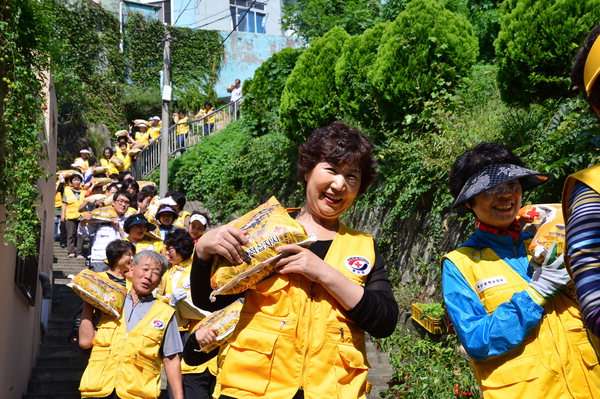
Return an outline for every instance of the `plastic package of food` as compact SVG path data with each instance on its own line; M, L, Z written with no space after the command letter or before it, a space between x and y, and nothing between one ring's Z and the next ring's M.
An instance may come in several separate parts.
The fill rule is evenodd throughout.
M97 208L91 211L92 216L91 221L94 222L111 222L117 215L113 205L103 206L104 207ZM125 214L126 217L130 216L136 213L136 210L132 208L128 208Z
M216 257L212 269L211 286L214 290L209 297L214 301L216 295L223 294L233 294L240 293L254 286L274 273L273 263L286 254L277 253L276 248L281 245L292 244L308 246L317 240L314 236L308 237L302 225L289 216L285 208L279 203L275 197L271 197L268 201L257 208L230 223L230 225L248 233L249 246L243 247L246 256L243 262L237 265L231 265L223 257Z
M551 261L564 252L565 230L565 226L561 204L538 204L534 205L528 205L520 209L516 219L521 223L523 230L532 232L534 236L528 248L535 262L541 265L547 257Z
M117 169L121 169L124 165L123 160L118 157L115 155L114 155L110 158L110 162L114 164L117 168Z
M126 137L128 135L128 131L126 130L120 130L116 132L115 135L117 138L120 137Z
M88 269L85 269L73 277L70 283L66 284L78 295L85 301L104 312L119 318L122 311L126 294L126 288L104 276Z
M226 307L213 313L207 317L200 323L199 328L211 328L216 330L216 340L201 348L201 351L206 353L210 352L225 342L233 333L239 321L241 310L243 306L243 298L238 298L238 299Z

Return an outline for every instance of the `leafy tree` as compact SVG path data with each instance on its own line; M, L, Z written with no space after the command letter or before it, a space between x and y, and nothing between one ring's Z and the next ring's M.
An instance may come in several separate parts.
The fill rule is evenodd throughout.
M492 61L495 57L495 53L494 42L497 38L500 27L500 15L499 4L503 1L499 0L468 0L468 5L469 10L468 17L473 26L474 31L479 40L479 55L481 60Z
M366 30L363 34L351 37L346 41L336 65L335 72L336 84L340 100L340 109L345 120L349 120L362 127L372 128L375 132L379 130L381 119L379 112L380 100L367 77L375 59L382 35L389 22L384 22L376 25L372 28Z
M336 119L338 115L339 105L335 82L335 64L345 42L349 36L343 28L335 27L320 38L314 41L311 46L306 49L298 59L294 68L287 80L281 98L281 103L279 113L281 126L283 130L293 142L297 143L303 140L311 131Z
M267 59L255 72L253 78L244 82L244 100L243 107L244 117L253 123L256 132L262 134L272 131L278 130L279 118L279 105L282 92L285 86L285 82L292 71L298 58L303 51L299 49L286 48Z
M340 26L351 34L358 34L378 22L380 11L380 2L376 0L305 0L307 1L289 2L283 6L282 24L285 29L291 29L300 37L308 42L323 35L335 26Z
M533 101L541 101L548 98L559 98L571 95L569 91L570 82L568 78L571 66L571 61L577 50L577 44L581 43L592 27L596 25L600 19L600 2L593 0L506 0L501 7L500 31L495 44L499 67L498 80L503 100L510 103L527 104Z
M398 18L387 27L383 33L375 62L368 76L371 83L386 104L381 110L383 119L391 127L397 126L407 112L420 110L425 102L434 92L452 87L465 75L476 60L477 52L477 40L474 36L471 25L464 16L447 10L434 0L412 0Z

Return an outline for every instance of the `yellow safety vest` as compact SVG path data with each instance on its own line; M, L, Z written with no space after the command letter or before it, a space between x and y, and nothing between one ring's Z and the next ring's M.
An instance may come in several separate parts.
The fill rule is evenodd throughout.
M125 313L118 319L103 314L98 325L88 365L82 377L79 389L83 398L109 396L115 389L118 396L123 399L139 399L158 398L160 394L160 374L162 362L159 352L168 324L174 312L173 308L161 302L156 300L148 312L128 334L126 328Z
M365 347L365 332L349 319L341 305L320 285L299 274L282 275L277 274L263 281L247 292L239 323L230 341L230 346L217 379L222 395L247 398L290 399L299 388L303 389L305 399L328 398L351 399L364 398L369 385L366 380L368 369ZM375 261L374 245L372 236L348 228L340 223L340 227L324 260L355 283L364 286Z
M179 214L175 221L173 223L174 226L182 228L185 228L185 219L190 216L191 216L191 213L187 211L183 210L179 213Z
M188 134L189 130L189 124L185 123L189 121L189 118L186 116L178 121L177 123L178 123L176 127L176 135Z
M55 208L61 208L62 206L62 195L61 193L57 191L55 195Z
M128 171L131 164L131 157L127 154L123 155L120 151L117 155L118 159L119 157L123 162L123 171Z
M82 196L80 194L80 198L77 197L71 187L65 186L64 189L64 196L66 205L66 209L65 218L68 220L74 220L79 218L80 216L79 208L81 204L81 200Z
M190 276L192 264L192 257L171 268L165 273L157 291L157 297L167 303L175 287L183 288L190 291ZM202 373L208 368L213 375L216 375L216 357L203 364L196 366L190 366L182 359L181 364L182 374ZM201 319L197 320L189 320L182 317L179 312L179 304L176 308L176 318L180 331L194 331ZM178 270L178 268L183 268L183 270Z
M108 170L107 174L109 175L114 174L118 174L120 173L116 166L109 160L103 158L99 161L101 162L101 166L107 168Z
M159 137L160 137L161 131L161 127L160 125L158 126L151 126L148 130L147 132L149 133L151 139L154 141Z
M146 239L144 239L135 244L134 244L136 248L136 253L138 253L144 250L152 250L158 253L163 253L164 245L162 241ZM125 240L130 241L127 237Z
M600 398L600 369L596 355L588 339L577 304L567 296L559 292L556 296L549 298L544 306L545 314L540 323L519 346L504 354L480 361L470 360L476 378L482 389L484 399L529 398L559 399L568 398L589 399ZM502 260L489 248L478 250L468 247L462 247L445 255L458 269L476 293L476 282L495 277L502 276L507 283L488 288L477 294L489 315L502 303L509 302L514 293L527 289L529 285L518 273Z
M143 146L147 146L149 143L150 136L148 132L143 133L141 132L136 132L135 137L135 141L143 145Z

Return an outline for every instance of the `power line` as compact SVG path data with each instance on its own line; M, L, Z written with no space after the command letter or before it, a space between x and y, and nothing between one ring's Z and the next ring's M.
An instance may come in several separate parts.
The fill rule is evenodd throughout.
M171 25L174 26L177 24L177 23L180 17L187 11L189 6L192 1L193 0L188 0L188 2L184 8L183 11L180 12L177 18L173 24Z
M256 4L257 0L254 0L252 4L246 10L246 11L242 17L233 28L232 30L225 38L220 44L219 46L223 45L225 42L230 36L236 30L239 25L244 19L248 13L253 7Z

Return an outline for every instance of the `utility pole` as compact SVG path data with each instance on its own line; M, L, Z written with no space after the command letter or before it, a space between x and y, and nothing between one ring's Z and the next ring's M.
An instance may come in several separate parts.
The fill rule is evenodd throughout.
M163 77L162 100L162 113L161 117L162 121L162 125L160 149L160 171L159 194L163 198L168 190L168 161L169 139L169 106L171 99L171 87L170 83L171 69L170 51L171 37L170 31L167 26L163 43Z

